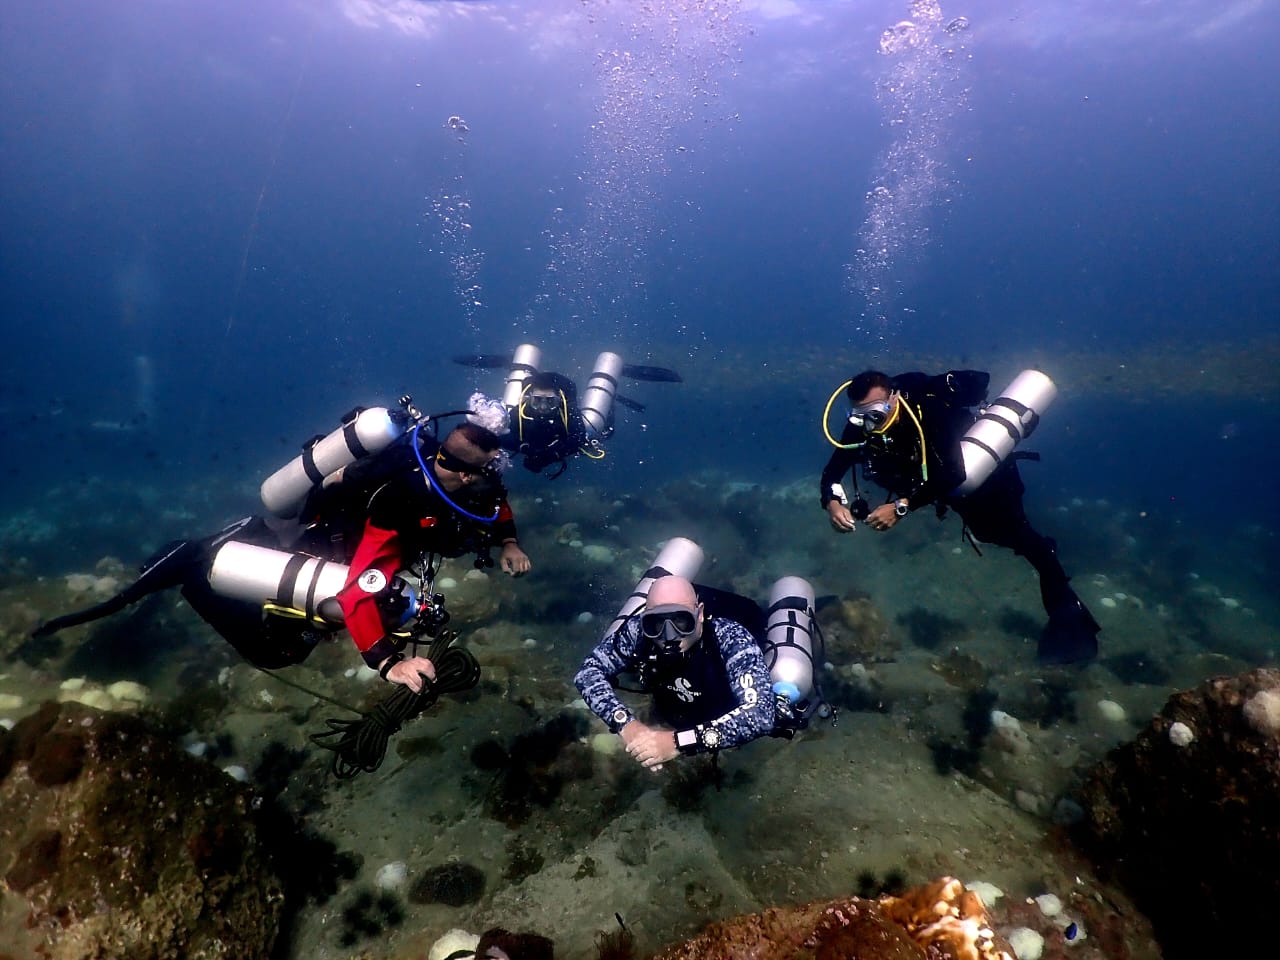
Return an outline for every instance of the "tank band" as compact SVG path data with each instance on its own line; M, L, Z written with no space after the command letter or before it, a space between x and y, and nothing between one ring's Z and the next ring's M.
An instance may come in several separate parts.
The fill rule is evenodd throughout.
M989 446L981 441L969 436L962 437L961 442L975 445L985 452L993 461L998 464L1002 458Z
M304 447L301 460L304 471L313 484L318 484L322 482L324 478L324 474L319 470L315 462L313 454L315 448L317 444L313 443Z
M281 577L275 602L288 606L295 606L293 599L297 578L302 568L310 558L300 554L293 554L286 565Z
M328 561L320 559L317 563L308 586L304 609L310 617L316 615L316 591L321 578L321 574Z
M996 424L1004 429L1015 443L1021 440L1022 436L1016 427L1013 426L1008 419L989 412L984 412L976 419L980 421L985 420Z
M808 602L806 598L802 596L794 595L792 596L786 596L781 598L770 606L767 612L771 614L779 610L797 610L806 611L808 608Z
M360 440L358 434L355 420L351 420L343 425L343 432L344 440L349 451L357 458L366 457L369 452L363 445Z
M1016 416L1021 424L1025 424L1022 435L1014 435L1015 442L1031 435L1040 422L1040 415L1019 401L1006 396L1001 396L988 407L1002 406L1012 411ZM991 419L990 415L984 412L978 419Z

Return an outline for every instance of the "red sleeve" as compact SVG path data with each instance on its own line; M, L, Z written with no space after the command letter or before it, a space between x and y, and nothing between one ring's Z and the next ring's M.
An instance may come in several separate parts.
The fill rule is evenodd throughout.
M509 539L518 540L513 512L505 497L498 503L498 514L493 524L493 537L499 545Z
M343 612L345 623L357 648L362 654L366 654L383 638L385 631L375 595L364 591L357 582L361 575L371 568L381 571L389 581L399 568L401 559L399 537L395 531L382 529L366 521L364 532L351 563L346 584L337 597ZM392 651L376 656L380 661Z

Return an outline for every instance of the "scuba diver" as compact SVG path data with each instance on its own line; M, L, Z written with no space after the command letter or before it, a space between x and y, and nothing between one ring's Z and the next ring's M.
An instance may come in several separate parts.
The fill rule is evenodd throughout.
M911 371L892 378L870 369L853 377L834 392L824 414L824 431L835 449L820 477L820 501L837 533L852 532L859 520L875 531L888 531L909 514L931 504L941 519L949 507L959 513L969 539L1010 548L1029 562L1039 574L1041 599L1049 618L1040 638L1038 652L1042 663L1070 663L1097 657L1099 625L1069 584L1052 539L1038 533L1027 518L1022 500L1025 490L1015 460L1039 458L1036 454L1015 453L1013 447L1034 429L1040 415L1057 394L1051 380L1039 371L1024 371L1001 395L976 414L970 409L986 401L989 373L964 370L933 376ZM842 389L852 407L839 442L834 439L825 422ZM857 488L857 466L861 464L864 477L887 491L886 502L871 509ZM852 503L841 484L849 471L855 488Z
M573 381L559 373L539 372L531 375L512 414L513 426L500 440L502 447L514 455L519 455L525 468L537 474L554 464L555 470L549 476L554 479L567 469L569 457L580 453L592 459L604 457L604 450L600 443L612 434L614 423L613 410L609 411L600 431L589 431L584 417L577 404L577 388Z
M407 637L421 633L434 637L447 620L443 597L432 592L439 558L476 553L476 565L493 566L490 550L500 549L500 568L516 578L529 571L498 469L502 455L496 435L470 421L458 425L440 442L433 433L435 418L422 416L405 396L402 411L378 407L351 411L338 430L308 442L302 454L276 472L262 484L262 500L273 516L243 518L208 538L172 542L146 563L135 582L102 604L48 621L32 632L36 638L113 614L157 591L179 586L190 607L252 663L267 670L302 662L322 638L346 626L365 663L388 681L417 692L437 676L434 663L422 656L405 657L401 650Z
M654 771L677 756L720 751L768 735L790 739L813 715L830 716L832 711L816 688L813 668L814 600L812 589L801 578L784 577L775 585L767 615L752 599L692 582L689 576L701 563L702 551L690 541L675 537L665 548L577 672L574 682L591 711L622 739L630 756ZM656 724L638 718L616 695L615 688L651 695ZM621 686L624 674L636 679L639 688Z
M617 353L605 352L599 354L580 401L575 381L560 373L539 370L542 359L540 348L530 344L521 344L510 358L503 355L483 354L454 357L455 363L480 368L510 368L501 401L508 411L509 430L499 432L503 449L520 457L523 467L537 474L549 469L548 478L557 478L568 468L570 458L580 455L596 461L607 456L603 442L613 435L616 403L641 413L645 406L616 392L620 377L652 382L683 382L678 373L665 367L625 364Z

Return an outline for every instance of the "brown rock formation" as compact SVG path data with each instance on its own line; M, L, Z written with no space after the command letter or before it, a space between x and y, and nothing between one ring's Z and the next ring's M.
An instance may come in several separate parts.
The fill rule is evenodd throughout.
M1280 670L1262 669L1236 677L1212 679L1196 689L1172 695L1162 711L1135 740L1113 751L1091 773L1081 793L1086 816L1076 838L1104 872L1113 875L1151 920L1166 959L1253 952L1259 917L1271 916L1280 898L1280 688Z
M1012 949L996 932L980 900L955 879L943 878L933 883L908 890L899 897L885 896L872 900L854 897L787 908L773 908L754 914L712 924L693 940L661 952L655 960L809 960L843 960L854 957L869 960L1013 960Z
M0 738L0 953L60 960L91 957L97 960L198 960L202 958L262 959L269 955L280 919L283 896L279 881L266 865L249 811L250 793L215 767L194 758L149 731L139 717L102 713L82 705L49 703Z

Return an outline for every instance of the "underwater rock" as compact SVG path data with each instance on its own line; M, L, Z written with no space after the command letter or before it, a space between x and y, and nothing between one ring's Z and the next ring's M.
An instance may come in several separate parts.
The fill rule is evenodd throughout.
M654 960L717 960L746 957L756 960L787 960L799 956L812 956L817 960L841 960L851 956L863 960L922 960L926 958L961 960L1013 960L1012 948L1000 937L979 897L953 878L943 878L928 885L912 888L897 896L882 896L877 899L854 897L781 908L713 923L702 933L683 944L662 951Z
M445 864L428 869L414 881L409 890L408 899L416 904L439 903L454 907L459 907L478 901L483 894L486 883L486 874L480 869L471 864L458 862Z
M29 920L25 930L0 930L0 955L36 955L52 960L212 957L268 958L281 922L284 896L250 812L251 795L208 763L196 759L154 733L136 716L99 713L80 704L47 704L0 737L0 834L0 869L9 897L22 897Z
M882 662L894 659L898 651L898 645L891 636L890 625L879 609L869 597L860 595L844 597L835 609L837 631L828 653L845 662L854 661Z
M1219 956L1252 952L1258 917L1269 916L1280 896L1280 744L1275 733L1256 723L1258 697L1280 696L1280 669L1261 669L1238 676L1215 678L1194 689L1174 694L1157 717L1132 741L1110 752L1089 774L1080 795L1085 817L1075 828L1075 837L1103 872L1112 874L1150 919L1166 960L1204 956L1206 944ZM1179 723L1196 732L1194 738L1178 746L1169 734Z

